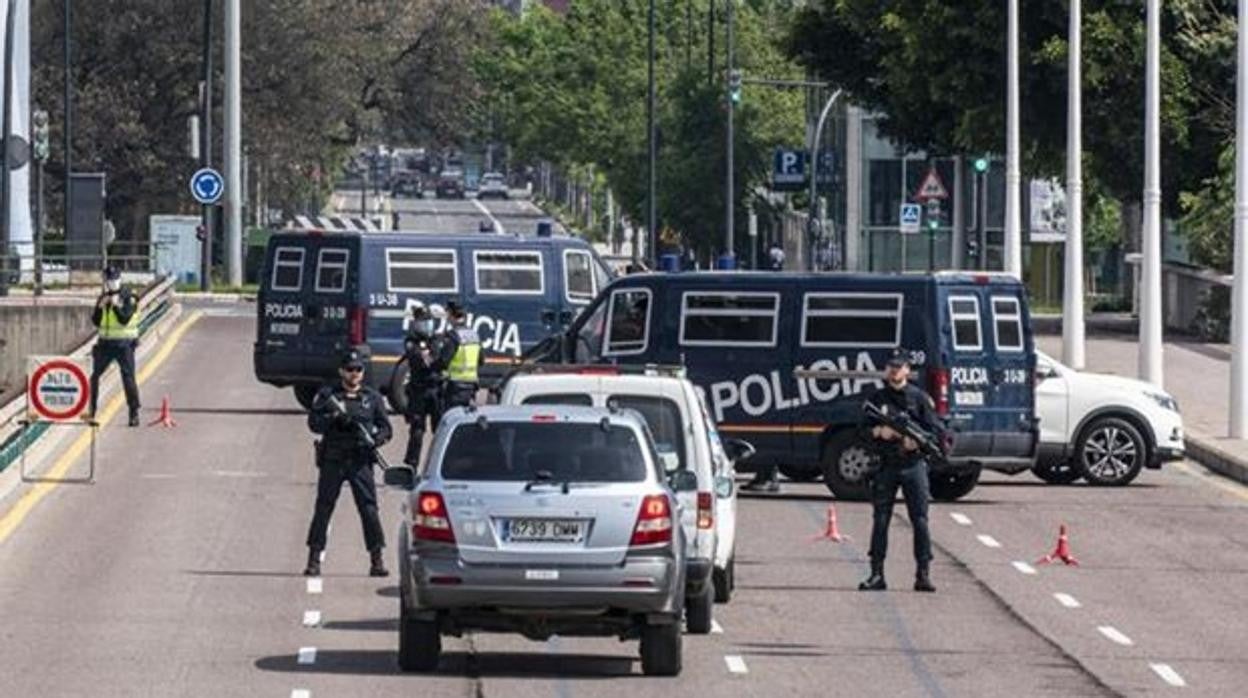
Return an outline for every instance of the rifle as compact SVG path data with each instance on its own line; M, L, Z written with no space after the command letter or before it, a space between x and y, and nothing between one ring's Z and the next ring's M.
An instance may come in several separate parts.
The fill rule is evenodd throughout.
M359 431L359 436L364 445L371 451L375 459L374 463L383 469L383 471L390 467L379 447L375 439L364 424L358 421L351 419ZM349 414L341 401L336 397L331 397L327 400L337 416L347 416L349 419Z
M923 427L903 411L893 412L874 404L866 400L863 404L864 411L870 419L880 425L887 426L903 436L911 439L919 446L919 452L929 459L944 461L946 457L943 445L939 439Z

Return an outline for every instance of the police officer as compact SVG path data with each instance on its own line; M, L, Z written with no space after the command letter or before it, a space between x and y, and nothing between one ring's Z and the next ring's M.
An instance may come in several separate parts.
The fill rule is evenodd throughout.
M122 286L120 271L110 264L104 271L104 286L95 304L92 315L92 323L98 330L98 340L92 351L93 367L90 382L90 416L94 418L97 408L99 379L113 361L118 364L129 411L129 427L139 427L140 398L135 377L135 349L139 335L139 324L138 301L130 289Z
M409 439L404 461L414 467L418 466L427 420L431 431L436 429L442 414L441 403L447 369L452 357L451 353L455 347L443 337L434 333L435 319L424 304L418 303L412 309L412 316L405 339L405 360L409 371L406 389L407 408L404 415L409 425Z
M742 486L743 490L754 492L778 493L780 489L778 478L778 466L774 464L767 465L758 465L753 480Z
M480 386L478 370L483 360L481 342L476 332L467 326L467 314L463 307L451 300L446 306L450 325L444 335L449 345L447 351L451 357L447 370L447 379L443 403L444 409L472 405Z
M871 567L871 575L858 586L861 591L885 590L884 564L888 542L888 534L897 488L902 490L913 532L914 555L917 567L915 591L930 592L936 591L930 579L929 567L932 556L928 523L929 481L928 464L915 441L885 425L875 424L864 418L860 433L874 448L881 464L870 480L873 509L873 523L869 555ZM920 426L934 435L943 443L943 425L935 413L931 399L923 390L908 382L911 358L908 351L898 348L888 359L885 376L885 386L870 395L866 400L887 412L906 414Z
M366 545L371 557L370 576L382 577L388 574L383 562L384 535L378 514L377 495L372 468L376 460L375 449L390 440L392 433L383 398L375 389L364 385L364 360L360 353L353 350L344 356L340 365L340 380L323 387L315 397L308 419L309 429L323 437L316 446L319 474L316 504L307 539L309 555L304 575L320 576L320 555L326 544L327 528L343 483L349 484L360 516Z

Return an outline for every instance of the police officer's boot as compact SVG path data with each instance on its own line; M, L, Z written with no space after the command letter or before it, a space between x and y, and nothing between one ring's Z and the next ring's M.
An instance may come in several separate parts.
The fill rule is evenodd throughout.
M384 566L382 549L380 548L370 551L371 559L371 563L369 571L369 575L373 577L384 577L388 576L389 572Z
M772 467L761 467L755 474L754 478L748 483L741 488L744 490L754 492L778 493L780 488L778 480L778 468Z
M304 572L304 576L320 576L321 572L320 559L320 555L321 551L310 546L307 563Z
M915 591L922 592L935 592L936 590L930 579L929 568L926 564L918 567L916 574L916 580L914 586Z
M860 583L858 589L861 591L881 591L887 589L884 573L883 561L879 561L871 560L871 572L868 578Z

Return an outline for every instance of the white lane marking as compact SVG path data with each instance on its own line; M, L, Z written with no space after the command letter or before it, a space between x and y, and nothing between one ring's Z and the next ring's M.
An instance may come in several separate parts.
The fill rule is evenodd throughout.
M304 627L316 627L320 625L322 620L322 613L318 610L306 610L304 614L302 623Z
M311 698L311 694L310 690L304 689L293 689L291 693L290 698Z
M143 473L140 477L144 479L171 479L176 478L176 474L166 473Z
M748 673L748 668L743 658L738 655L726 655L724 659L730 672L736 674L744 674Z
M1125 646L1130 646L1134 645L1133 640L1112 626L1098 626L1098 631L1108 639L1118 644Z
M303 665L310 665L315 663L316 659L317 649L314 647L301 647L298 651L298 664Z
M1013 561L1012 564L1014 568L1023 574L1030 575L1035 575L1037 572L1033 566L1024 561Z
M317 576L312 578L308 578L306 583L307 587L307 594L321 594L323 591L323 580Z
M1176 687L1185 687L1187 684L1183 677L1174 669L1169 664L1161 663L1150 663L1151 669L1160 677L1170 685Z
M973 522L968 516L959 512L951 512L950 515L953 520L958 524L964 526L971 526Z
M984 546L991 548L1000 548L1002 547L1001 543L991 536L986 534L979 534L977 538Z
M213 474L220 477L239 478L255 478L264 477L265 473L261 472L243 471L219 470L214 470Z
M1081 607L1081 603L1071 595L1059 592L1053 594L1054 598L1062 605L1067 608L1073 609Z
M501 234L505 232L505 231L501 223L479 200L480 199L471 199L478 209L490 219L494 228L494 232Z
M713 619L711 625L711 634L723 634L724 630L717 620Z

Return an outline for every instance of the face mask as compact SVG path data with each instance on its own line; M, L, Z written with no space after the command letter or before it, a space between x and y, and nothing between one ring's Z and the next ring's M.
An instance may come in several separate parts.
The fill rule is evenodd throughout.
M107 280L106 283L106 287L109 292L116 292L120 290L121 286L120 280Z
M434 328L434 324L432 320L422 320L414 323L414 328L416 332L424 335L428 335L432 334Z

